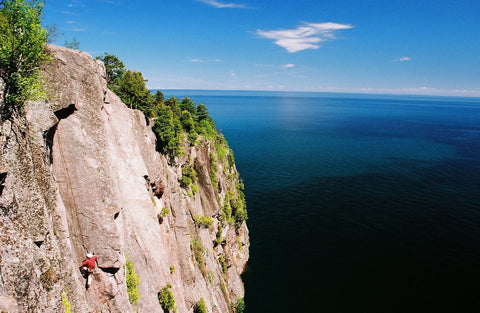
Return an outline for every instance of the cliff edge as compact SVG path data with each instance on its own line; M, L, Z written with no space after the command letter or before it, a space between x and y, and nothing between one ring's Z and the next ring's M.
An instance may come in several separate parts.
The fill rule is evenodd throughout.
M0 138L2 147L0 161L0 312L65 312L69 307L72 312L162 312L159 294L169 285L178 312L191 312L203 297L208 312L233 312L238 301L243 298L244 290L240 275L244 270L248 258L249 238L245 222L236 223L224 215L239 197L241 183L235 165L228 161L229 150L218 153L214 140L202 139L195 146L184 145L185 154L174 159L156 151L156 137L142 112L127 108L116 95L107 89L104 65L86 53L55 46L48 46L55 59L42 70L47 99L27 103L26 117L2 122ZM98 270L93 276L92 285L87 290L79 266L88 251L98 255ZM195 189L186 187L182 180L186 168L195 169ZM127 280L128 275L138 275L138 300L131 294L136 292Z

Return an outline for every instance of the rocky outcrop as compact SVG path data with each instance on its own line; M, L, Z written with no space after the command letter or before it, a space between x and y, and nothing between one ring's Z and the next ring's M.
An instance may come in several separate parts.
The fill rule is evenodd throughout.
M211 154L217 155L215 144L207 139L192 147L184 146L185 155L172 160L156 151L155 137L142 112L127 108L116 95L106 88L105 72L102 62L94 61L89 54L54 46L49 47L55 58L43 71L47 99L27 104L25 119L3 122L1 138L2 150L0 165L0 310L11 312L62 312L69 302L73 312L163 312L157 295L166 284L171 283L178 312L193 312L194 305L203 297L209 312L229 312L244 292L240 276L248 259L248 230L245 223L236 226L221 219L226 193L237 193L239 181L235 167L221 162L215 164L218 180L218 187L211 183ZM92 286L87 290L78 267L88 251L97 254L99 268L93 276ZM139 278L139 298L136 304L130 303L126 283L126 260L127 256ZM194 193L181 185L182 167L192 165L198 173L198 190ZM211 216L213 224L207 228L195 224L195 216Z

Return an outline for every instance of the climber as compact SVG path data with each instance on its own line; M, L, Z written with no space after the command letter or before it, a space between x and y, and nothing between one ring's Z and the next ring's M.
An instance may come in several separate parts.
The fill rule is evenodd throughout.
M96 262L97 257L91 253L87 253L86 257L88 257L82 263L80 269L83 276L83 277L87 279L86 285L86 289L88 289L91 283L92 277L92 275L97 267L97 260Z

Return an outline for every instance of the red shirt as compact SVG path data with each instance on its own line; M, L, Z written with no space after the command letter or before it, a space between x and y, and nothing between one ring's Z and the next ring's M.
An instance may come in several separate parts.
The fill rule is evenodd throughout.
M85 260L81 265L82 266L87 265L90 270L94 269L96 266L96 262L97 256L92 256L94 257Z

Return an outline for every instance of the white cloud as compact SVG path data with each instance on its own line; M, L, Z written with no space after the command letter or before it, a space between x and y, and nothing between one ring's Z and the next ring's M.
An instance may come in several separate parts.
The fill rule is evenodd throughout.
M399 58L398 61L403 62L412 60L411 59L411 58L407 56L403 56Z
M281 66L283 67L281 68L292 68L296 66L293 64L286 64Z
M230 72L230 76L232 77L236 77L236 73L232 70Z
M223 62L223 60L218 58L216 59L209 59L194 57L190 58L187 60L194 63L207 63L205 62L212 63L218 63Z
M342 24L330 22L325 23L306 23L294 29L272 30L265 31L260 29L256 31L256 34L262 37L275 40L275 44L285 48L288 52L293 53L309 49L317 49L320 47L320 43L329 40L336 39L335 34L336 31L340 30L353 28L353 26L348 24Z
M219 1L213 0L196 0L198 1L214 7L217 8L247 8L247 6L243 4L231 3L224 3Z

